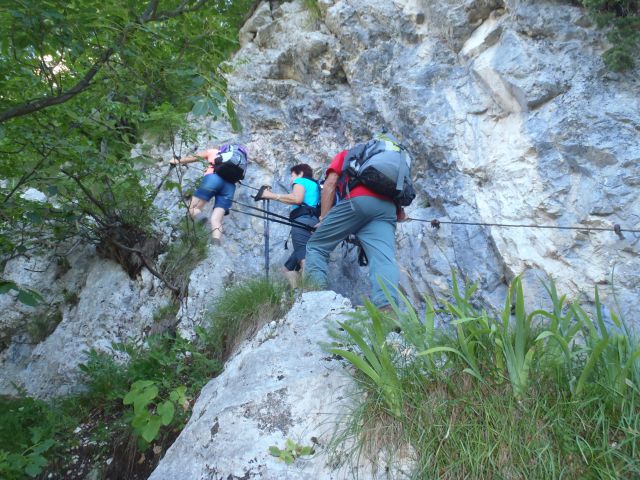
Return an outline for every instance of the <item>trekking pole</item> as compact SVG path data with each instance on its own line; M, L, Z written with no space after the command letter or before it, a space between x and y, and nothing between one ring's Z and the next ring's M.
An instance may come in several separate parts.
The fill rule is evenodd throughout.
M240 181L238 181L239 184L243 186L253 190L255 191L259 191L260 189L244 183Z
M264 252L265 260L265 269L266 279L269 280L269 220L268 216L269 214L270 200L262 200L265 204L264 223L264 228L265 248Z

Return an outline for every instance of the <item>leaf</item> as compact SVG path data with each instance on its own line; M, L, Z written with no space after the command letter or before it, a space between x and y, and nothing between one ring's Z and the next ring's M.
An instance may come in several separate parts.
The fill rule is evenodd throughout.
M12 290L19 290L19 289L15 282L9 281L0 281L0 294L3 294L7 293Z
M583 371L578 380L575 392L575 395L579 395L584 387L587 379L594 369L596 365L599 360L602 353L610 341L608 336L599 341L595 347L591 352L585 365Z
M343 357L368 376L379 386L381 386L380 375L374 371L369 364L363 359L357 355L355 353L339 349L329 349L329 352Z
M162 423L162 419L157 415L152 415L149 419L147 424L142 430L141 435L143 439L149 443L151 443L157 436Z
M32 291L28 291L20 289L17 298L20 302L28 306L34 307L41 303L43 299L38 293Z
M39 475L42 471L42 467L34 463L30 463L24 468L26 474L33 478L34 478Z
M175 405L170 401L165 401L158 406L157 411L160 416L162 421L162 425L166 426L170 424L173 419L175 411Z
M270 446L269 448L269 452L272 456L279 457L280 457L282 451L276 446Z
M435 353L439 353L446 352L454 353L459 356L463 358L463 356L460 351L457 350L453 348L444 346L440 346L438 347L433 347L421 352L417 353L418 356L431 355Z
M55 444L55 440L51 439L48 439L43 442L38 444L33 447L33 452L37 454L40 454L45 452L49 449Z
M313 455L315 452L312 446L305 446L300 449L299 456L302 456Z

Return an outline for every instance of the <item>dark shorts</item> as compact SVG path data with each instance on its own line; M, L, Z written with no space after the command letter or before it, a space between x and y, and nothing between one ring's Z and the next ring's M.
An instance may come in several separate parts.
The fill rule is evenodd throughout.
M209 202L215 195L215 201L214 208L224 208L226 214L231 207L236 187L234 183L227 182L215 173L204 176L199 187L194 194L195 197Z
M306 246L311 236L312 232L300 227L292 227L291 232L292 243L294 251L285 263L284 265L287 270L292 271L300 270L300 261L306 259ZM304 215L295 219L295 221L311 226L315 226L320 220L315 216Z

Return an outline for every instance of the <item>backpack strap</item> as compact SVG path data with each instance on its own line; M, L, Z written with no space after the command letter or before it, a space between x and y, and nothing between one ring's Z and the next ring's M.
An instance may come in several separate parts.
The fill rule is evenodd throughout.
M355 173L352 168L352 162L357 162L363 160L369 143L370 142L358 144L350 149L348 151L344 158L340 175L338 181L338 187L337 192L339 201L350 195L350 189L358 185L358 181L355 177Z
M399 169L398 177L396 185L396 191L401 192L404 187L404 182L406 177L409 173L409 165L410 159L406 150L401 147L401 154L402 158L401 165Z

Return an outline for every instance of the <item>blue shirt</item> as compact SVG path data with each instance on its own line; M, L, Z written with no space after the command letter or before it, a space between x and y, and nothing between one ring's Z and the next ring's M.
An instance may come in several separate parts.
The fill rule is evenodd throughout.
M305 189L305 194L303 199L303 203L309 206L313 207L317 206L320 202L320 190L318 185L315 181L302 177L301 177L294 180L293 185L299 184ZM298 208L298 205L293 205L292 207L293 209Z

